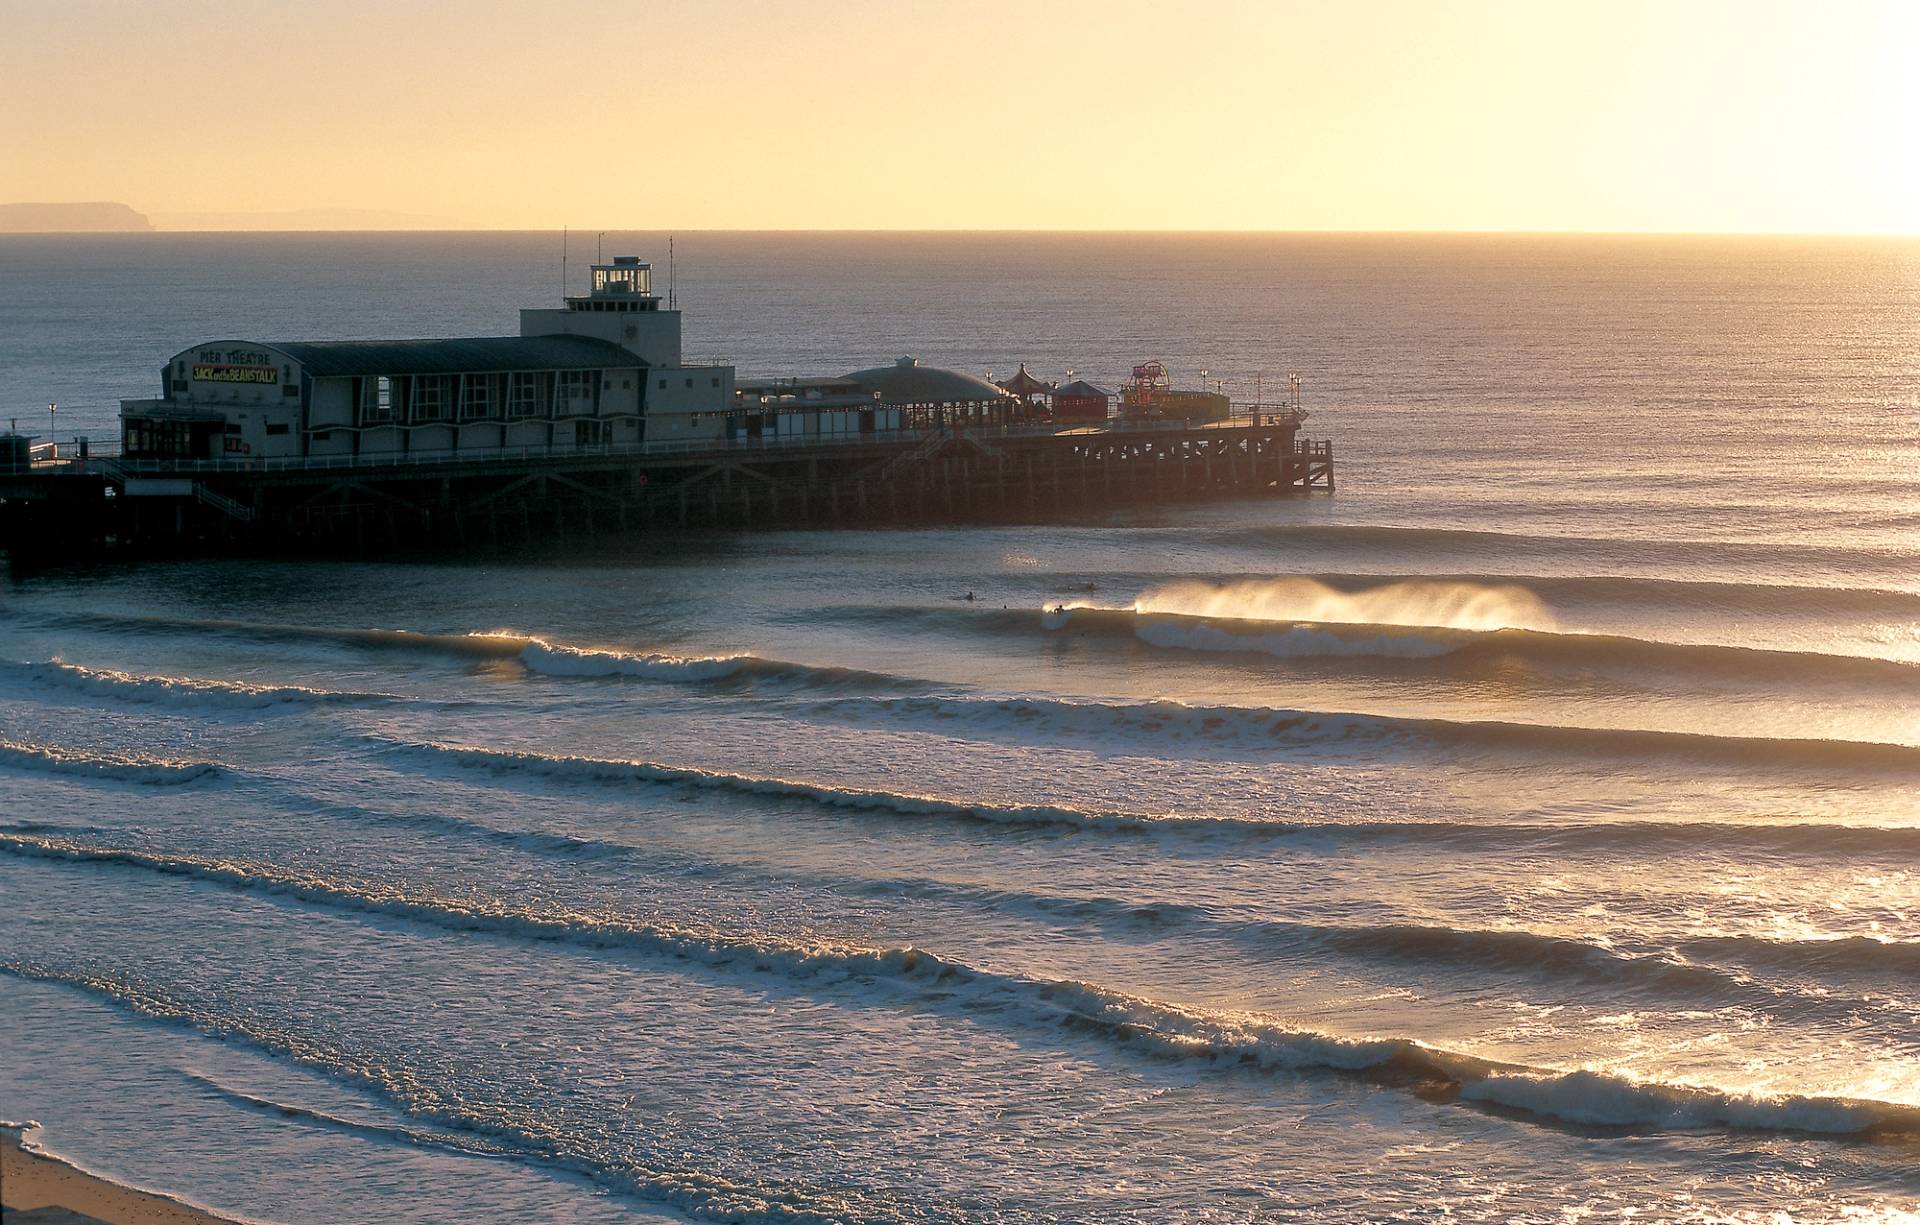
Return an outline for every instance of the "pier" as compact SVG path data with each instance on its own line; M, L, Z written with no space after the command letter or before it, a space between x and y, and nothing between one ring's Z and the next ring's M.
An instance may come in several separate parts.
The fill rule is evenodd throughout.
M1098 427L937 428L831 439L739 439L632 446L566 446L473 455L371 455L245 459L45 457L0 470L0 546L17 567L62 559L191 555L421 556L555 545L597 536L680 529L754 530L1059 521L1150 504L1292 496L1334 487L1332 445L1298 438L1299 413L1275 409L1208 424L1114 421Z
M520 312L519 335L409 340L207 340L176 352L162 367L155 396L121 400L119 446L62 451L0 434L0 546L15 567L72 558L226 554L258 556L426 556L560 546L591 536L686 529L761 530L818 526L865 527L1062 520L1155 503L1285 496L1334 487L1332 445L1302 440L1297 376L1290 403L1233 405L1220 385L1176 390L1159 361L1141 364L1119 397L1082 379L1056 387L1025 370L1003 384L905 357L842 375L741 378L731 363L685 357L678 309L652 292L651 265L634 255L591 265L588 292Z

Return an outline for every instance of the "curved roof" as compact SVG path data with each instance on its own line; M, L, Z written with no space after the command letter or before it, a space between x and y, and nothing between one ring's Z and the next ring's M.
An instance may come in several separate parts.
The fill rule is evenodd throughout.
M568 369L641 368L648 364L617 344L588 337L558 335L538 337L496 337L420 340L292 342L270 342L263 345L298 361L311 376L442 374Z
M1077 380L1054 390L1054 396L1093 398L1097 397L1111 399L1113 393L1084 380Z
M1045 382L1031 374L1022 361L1015 375L999 384L1003 388L1011 393L1022 396L1047 393L1053 389L1053 385Z
M913 357L902 357L892 364L854 372L846 376L847 380L859 384L864 391L879 392L883 403L893 405L972 403L999 401L1008 398L1005 391L984 379L952 370L920 365Z

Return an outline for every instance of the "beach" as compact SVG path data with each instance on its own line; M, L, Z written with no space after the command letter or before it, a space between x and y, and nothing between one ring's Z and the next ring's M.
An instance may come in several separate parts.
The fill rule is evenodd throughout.
M52 1156L25 1147L26 1129L0 1128L0 1204L9 1222L19 1225L202 1225L222 1225L230 1220L168 1197L127 1187L81 1169Z

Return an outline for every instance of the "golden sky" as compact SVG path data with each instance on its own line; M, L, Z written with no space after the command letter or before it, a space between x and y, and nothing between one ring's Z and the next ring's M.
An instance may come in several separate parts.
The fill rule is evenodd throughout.
M542 0L0 0L0 200L119 200L150 214L354 207L439 215L467 225L504 228L1382 229L1920 232L1920 0L1314 0Z

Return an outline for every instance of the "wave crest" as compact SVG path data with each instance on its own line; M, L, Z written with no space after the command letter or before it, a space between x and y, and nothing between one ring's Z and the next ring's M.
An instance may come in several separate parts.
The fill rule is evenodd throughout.
M40 663L0 662L0 672L34 687L50 688L121 701L191 708L257 710L286 705L335 705L368 704L395 701L391 694L316 689L299 686L269 686L240 682L130 673L66 663L58 658Z
M1214 619L1429 627L1481 631L1514 628L1553 630L1558 621L1546 602L1527 588L1518 585L1412 579L1346 592L1305 576L1216 583L1188 580L1152 588L1134 600L1134 612Z
M1472 720L1248 706L1192 706L1168 700L1136 702L1034 698L866 696L821 700L806 708L810 715L858 724L879 720L929 724L952 736L961 726L978 736L1030 742L1036 734L1073 740L1091 738L1106 742L1129 733L1161 749L1171 744L1210 746L1234 752L1325 755L1359 746L1399 748L1422 753L1441 748L1497 759L1631 761L1663 766L1681 763L1744 767L1759 763L1776 770L1798 770L1822 774L1871 771L1903 776L1920 772L1920 745L1870 741L1743 736L1671 730Z
M0 767L114 781L158 785L180 785L220 775L222 768L215 763L168 759L144 755L100 754L0 739Z
M55 839L0 834L0 850L21 855L181 875L312 904L393 917L457 932L477 932L688 961L734 972L810 980L853 980L893 990L922 1008L959 1007L971 1016L1024 1026L1087 1033L1157 1057L1246 1066L1265 1071L1331 1070L1355 1074L1435 1098L1491 1104L1558 1121L1587 1125L1787 1131L1832 1134L1920 1134L1920 1108L1884 1101L1790 1095L1760 1096L1696 1087L1642 1082L1604 1072L1537 1068L1446 1050L1404 1037L1353 1037L1292 1027L1270 1016L1203 1010L1140 997L1078 980L1052 980L974 967L916 947L878 948L825 939L797 940L658 922L625 921L525 908L490 900L454 899L285 872L260 865L101 847ZM6 961L0 967L31 978L45 976L35 968Z
M1000 824L1065 826L1075 828L1139 829L1156 819L1145 815L1044 805L1002 805L968 802L930 795L841 787L807 781L734 773L644 761L622 760L371 737L374 742L391 751L434 762L568 779L689 786L763 796L800 799L826 807L886 811L908 815L962 818Z
M627 677L636 679L695 682L721 679L737 675L749 661L747 657L702 657L688 658L655 654L639 654L563 646L532 638L517 655L528 671L551 677Z

